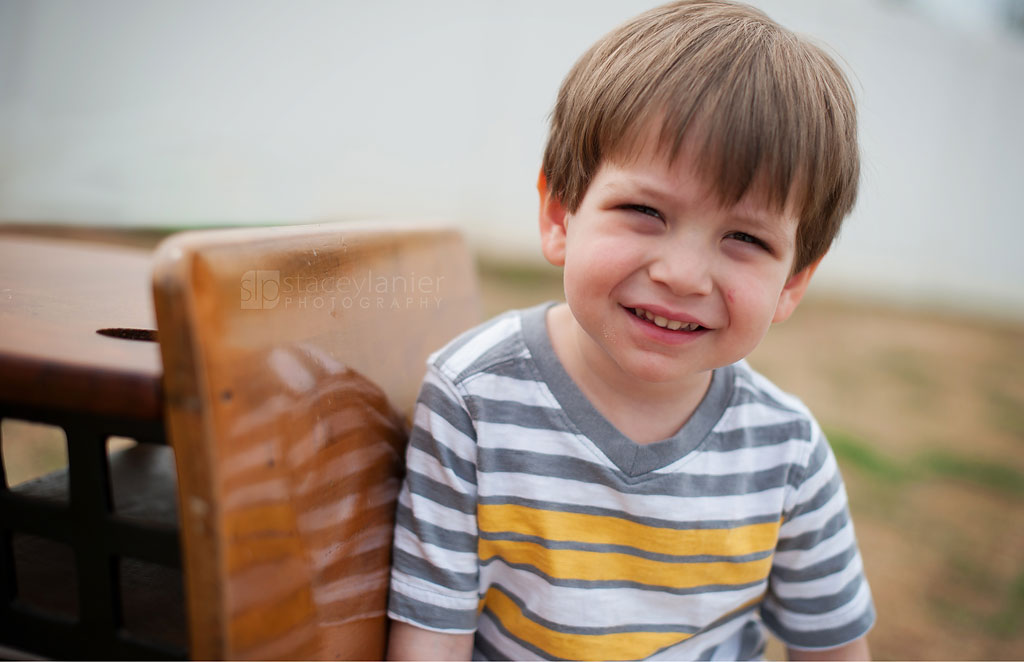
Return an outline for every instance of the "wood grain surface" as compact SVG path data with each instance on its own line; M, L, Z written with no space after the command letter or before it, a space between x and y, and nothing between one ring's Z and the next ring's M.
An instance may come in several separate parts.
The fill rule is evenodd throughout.
M55 395L59 395L61 409L104 415L152 420L162 416L160 393L161 362L156 343L98 334L100 329L124 329L150 331L156 329L149 285L151 264L149 251L46 238L0 237L0 400L23 405L53 407Z
M177 459L192 657L198 659L381 659L384 655L386 598L393 518L411 412L428 354L477 321L479 312L472 263L457 232L411 225L347 224L188 233L169 239L157 249L154 289L165 375L165 397L169 434Z

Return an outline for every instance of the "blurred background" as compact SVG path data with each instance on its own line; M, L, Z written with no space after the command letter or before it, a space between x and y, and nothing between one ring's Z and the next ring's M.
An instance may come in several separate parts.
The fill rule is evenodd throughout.
M486 314L559 296L559 273L541 263L536 227L536 178L550 111L559 83L577 57L601 34L657 2L635 0L235 1L1 0L0 22L0 234L43 232L148 245L169 231L188 227L305 223L368 218L441 220L461 226L479 256ZM870 639L880 659L1023 659L1024 643L1024 254L1015 234L1024 218L1019 197L1024 181L1024 0L755 0L771 17L827 46L848 70L859 101L864 165L860 201L797 315L773 331L751 360L756 367L806 400L824 425L843 466L880 619Z

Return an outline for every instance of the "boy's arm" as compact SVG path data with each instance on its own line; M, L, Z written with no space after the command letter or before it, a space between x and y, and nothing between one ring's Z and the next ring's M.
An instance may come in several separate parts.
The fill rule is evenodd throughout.
M449 634L431 631L402 622L391 620L387 653L387 660L471 660L474 634Z
M835 648L819 650L801 650L787 647L787 656L790 661L811 661L815 660L832 661L850 661L871 660L870 653L866 638L862 637L847 644Z
M864 637L875 620L875 612L850 517L846 495L834 456L817 424L810 418L812 447L805 463L806 468L794 485L796 489L787 500L769 581L769 589L761 606L763 622L785 643L791 660L851 660L868 659L870 654ZM835 642L849 642L838 646Z
M406 456L406 472L397 507L388 611L391 626L387 654L389 660L471 660L479 600L478 532L476 518L476 430L462 394L437 365L429 365L415 409Z

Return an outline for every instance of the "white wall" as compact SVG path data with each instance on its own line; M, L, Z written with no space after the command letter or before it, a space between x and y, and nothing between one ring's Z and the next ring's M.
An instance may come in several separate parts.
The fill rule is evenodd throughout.
M537 255L535 181L550 108L561 78L584 48L615 24L656 3L638 0L421 1L353 2L331 0L269 1L6 0L0 4L0 220L81 222L107 225L302 222L362 217L407 217L445 219L461 223L482 248L511 255ZM1024 318L1024 260L1014 233L1022 214L1017 191L1024 185L1024 40L994 32L963 31L920 15L903 3L862 0L765 0L756 3L788 26L829 43L854 72L861 104L865 173L860 203L814 286L822 293L834 289Z
M805 2L778 3L776 18L827 41L846 61L857 79L864 164L861 198L835 249L822 266L816 285L892 299L1024 319L1024 245L1014 240L1018 228L1024 225L1024 212L1019 195L1024 179L1024 38L979 30L976 24L963 32L947 24L935 23L894 3L845 2L821 3L823 12L815 14Z

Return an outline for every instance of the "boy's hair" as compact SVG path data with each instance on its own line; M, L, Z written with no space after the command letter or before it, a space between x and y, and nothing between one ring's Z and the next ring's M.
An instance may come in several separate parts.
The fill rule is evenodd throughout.
M660 121L659 146L670 160L677 156L688 128L697 127L694 159L702 175L710 179L722 204L736 204L753 185L776 211L792 203L799 216L794 274L826 253L856 198L859 174L855 103L844 73L823 50L782 27L754 8L728 2L684 0L647 11L602 38L579 59L563 82L554 108L543 164L548 189L571 213L577 210L603 159L627 160L641 151L644 131Z

